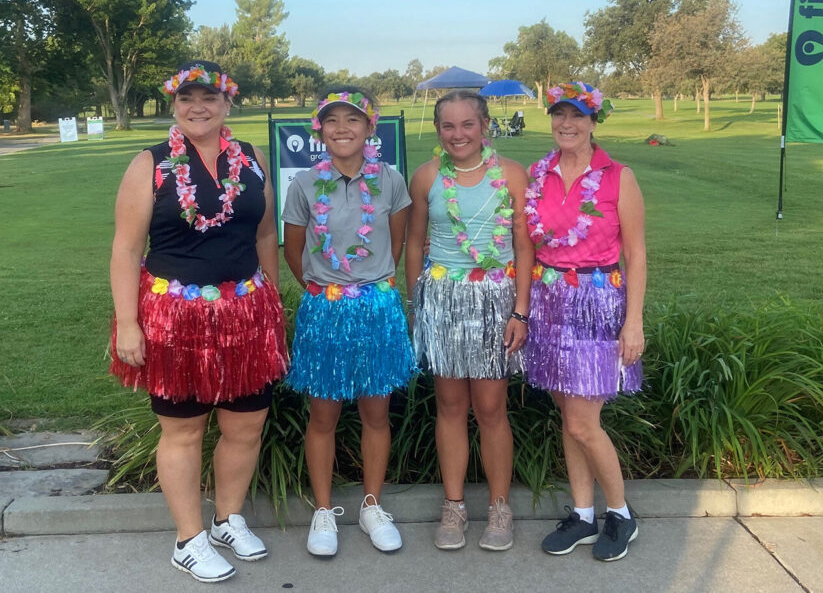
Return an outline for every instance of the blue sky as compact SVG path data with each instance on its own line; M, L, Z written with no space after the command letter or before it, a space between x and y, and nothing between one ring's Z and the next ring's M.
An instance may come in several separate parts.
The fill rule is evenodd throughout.
M290 55L313 59L329 72L345 68L358 76L392 68L403 72L411 59L420 59L426 70L437 65L457 66L483 73L487 72L489 59L503 54L503 44L516 39L518 27L531 25L544 18L553 29L565 31L581 43L584 31L583 22L587 11L595 11L608 5L607 0L418 0L413 2L366 0L285 0L285 8L289 15L280 26L290 43ZM739 21L748 37L756 44L763 42L771 33L785 31L788 23L789 0L737 0ZM217 26L235 21L235 3L231 0L198 0L188 13L195 25Z

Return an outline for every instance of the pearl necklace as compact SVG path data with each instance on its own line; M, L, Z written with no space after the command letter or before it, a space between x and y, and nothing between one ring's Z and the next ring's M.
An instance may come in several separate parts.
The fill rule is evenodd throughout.
M484 254L474 247L466 232L467 228L462 218L457 193L456 180L456 169L449 154L438 146L435 150L435 156L440 158L440 172L442 176L443 196L446 203L446 210L457 244L462 252L470 256L479 267L485 270L506 267L503 263L495 259L501 255L498 247L505 247L504 237L511 233L513 211L511 197L496 153L487 140L483 140L481 163L486 165L491 187L495 188L499 203L495 210L496 225L493 231L493 235L487 246L488 253Z
M468 168L462 168L455 165L453 165L454 170L459 171L457 172L467 173L472 172L478 169L484 165L485 164L484 160L480 159L482 160L476 165L472 167Z
M191 226L202 233L213 227L219 227L230 220L234 212L232 204L235 199L245 189L245 185L240 182L239 177L242 165L242 149L237 141L231 140L227 149L229 169L229 177L222 180L225 192L218 198L223 204L221 211L211 218L207 218L197 212L199 205L196 200L196 185L191 184L189 160L184 139L184 134L176 124L170 127L169 138L169 144L171 151L168 161L173 164L176 184L176 191L182 212L180 216ZM227 140L232 138L231 130L227 126L223 126L220 131L221 137Z

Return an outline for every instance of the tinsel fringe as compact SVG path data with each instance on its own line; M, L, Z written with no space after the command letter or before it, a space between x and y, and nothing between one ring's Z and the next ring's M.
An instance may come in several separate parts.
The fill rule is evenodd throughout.
M330 302L323 293L313 297L308 291L303 295L297 314L295 336L292 348L292 365L285 381L293 390L314 397L338 401L370 396L386 396L396 389L406 387L411 378L417 371L408 334L408 327L399 294L395 288L385 292L372 288L356 298L343 298Z
M620 392L629 393L641 390L642 382L642 365L640 361L628 367L619 366L618 339L626 315L626 300L625 285L618 289L607 282L601 289L592 284L590 274L578 274L579 285L576 289L561 278L548 285L539 280L532 281L528 340L524 351L526 381L542 389L593 399L609 400L615 398Z
M414 288L415 319L414 324L414 344L419 364L436 375L449 378L494 379L505 378L522 370L522 360L520 351L507 357L504 343L504 333L515 304L514 281L508 277L497 283L487 276L479 281L471 281L467 274L461 281L446 277L434 280L430 268L423 271Z
M153 277L144 269L141 275L138 309L138 321L144 333L146 342L146 364L140 368L125 364L116 357L115 347L117 327L113 322L111 345L114 357L109 370L126 386L144 389L150 393L176 402L194 399L202 403L214 404L259 392L268 383L278 379L287 371L288 353L285 343L283 310L277 290L267 279L261 287L242 297L230 299L221 298L210 302L202 298L191 300L156 294L151 291Z

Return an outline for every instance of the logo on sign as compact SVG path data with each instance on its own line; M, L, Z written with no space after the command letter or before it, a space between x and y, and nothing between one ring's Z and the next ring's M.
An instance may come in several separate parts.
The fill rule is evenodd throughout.
M285 143L288 149L289 150L294 153L297 153L303 150L304 146L304 139L300 135L294 134L287 138Z
M810 66L817 64L823 60L823 34L815 30L808 30L798 35L795 47L795 55L797 60L801 65Z

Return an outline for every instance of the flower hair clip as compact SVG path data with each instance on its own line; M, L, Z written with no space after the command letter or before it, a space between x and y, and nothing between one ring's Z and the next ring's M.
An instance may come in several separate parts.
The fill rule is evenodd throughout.
M189 69L180 70L177 74L173 76L158 88L165 95L167 100L171 98L178 90L181 85L186 82L190 82L206 86L210 86L221 92L225 92L231 97L237 95L239 91L238 85L229 77L225 74L206 70L202 65L196 65Z
M326 98L318 102L316 109L312 112L311 119L311 133L315 138L319 138L321 126L319 115L328 107L336 103L347 103L354 107L361 112L367 117L372 128L376 127L379 117L379 113L374 107L369 99L359 92L351 93L345 92L333 93L328 94Z

